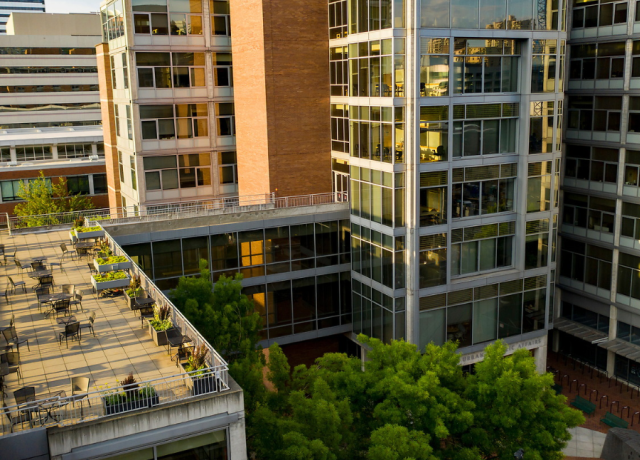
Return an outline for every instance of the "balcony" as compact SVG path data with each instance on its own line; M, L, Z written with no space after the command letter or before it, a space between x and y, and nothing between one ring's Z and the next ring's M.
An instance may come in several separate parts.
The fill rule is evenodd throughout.
M61 242L71 247L68 230L35 233L18 233L4 239L6 253L12 255L16 249L15 258L24 264L29 259L46 257L45 265L52 270L54 281L53 293L59 293L63 284L71 284L82 297L82 309L73 307L69 313L45 315L46 307L39 308L38 300L32 288L37 283L26 270L21 270L10 256L0 270L1 274L26 283L26 294L20 286L0 307L0 328L7 328L13 320L19 338L29 340L19 346L19 379L16 372L4 377L5 405L0 436L42 427L77 425L98 419L170 406L177 402L186 402L197 397L227 394L231 387L227 364L164 295L134 263L129 275L140 279L141 286L158 307L165 306L170 309L172 324L191 339L190 345L204 345L208 351L204 379L189 374L170 356L176 353L175 347L169 355L165 346L156 346L148 332L149 328L136 311L130 310L128 296L100 297L93 291L88 263L92 265L93 257L72 260L68 256L61 264ZM57 320L67 320L72 314L82 326L89 324L89 318L95 315L94 334L87 328L82 328L80 337L59 340L59 335L66 327ZM89 377L89 388L73 395L72 382L73 377ZM26 387L34 388L36 396L16 402L15 391ZM109 243L114 255L126 255L110 237ZM136 380L135 386L120 384L131 372Z

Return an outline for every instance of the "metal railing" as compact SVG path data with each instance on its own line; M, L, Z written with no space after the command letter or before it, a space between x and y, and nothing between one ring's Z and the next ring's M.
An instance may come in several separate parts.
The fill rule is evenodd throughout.
M2 435L22 430L51 425L71 425L112 415L145 409L206 394L220 393L229 390L228 364L187 319L170 300L130 258L114 239L109 237L108 243L114 255L127 257L132 263L131 274L140 280L140 285L150 297L155 300L156 308L168 306L171 312L172 325L180 329L181 333L188 336L192 341L189 345L196 347L204 345L208 351L206 358L206 368L189 372L179 369L179 363L175 375L136 383L135 385L97 387L86 395L56 396L5 407L2 419Z
M179 328L183 334L189 336L192 340L190 345L199 346L204 344L207 348L209 352L206 359L209 366L220 370L219 378L222 380L224 387L228 388L228 366L226 362L179 310L171 301L153 282L139 266L132 261L132 267L130 270L133 276L138 277L140 281L140 285L150 297L154 299L157 309L165 306L169 307L173 326ZM114 255L119 256L124 256L131 261L130 257L126 253L113 238L109 238L109 245ZM108 231L104 231L107 237Z
M199 217L222 214L231 214L283 208L289 208L329 204L348 201L348 195L343 192L327 192L329 193L284 197L277 197L273 194L268 194L234 197L230 197L182 202L166 203L155 205L120 207L52 214L29 216L18 216L8 217L7 223L10 234L43 230L70 228L79 218L84 218L89 226L94 226L98 223L111 224L121 224L168 220L180 218Z
M133 385L110 387L98 387L86 394L67 396L57 396L5 407L2 419L2 435L44 426L63 425L72 425L117 414L128 413L208 394L213 394L228 390L228 386L224 384L220 374L226 371L226 363L224 369L220 366L187 373L140 382Z

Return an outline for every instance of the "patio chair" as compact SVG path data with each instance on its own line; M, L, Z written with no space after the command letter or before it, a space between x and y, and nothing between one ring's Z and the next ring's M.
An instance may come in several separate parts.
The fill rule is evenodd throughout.
M20 357L19 352L7 352L0 355L0 363L5 363L8 367L9 374L16 373L19 381L22 378L20 370Z
M152 306L146 306L144 307L139 309L141 322L141 328L145 327L144 326L144 321L145 319L149 320L154 318L155 314L155 308Z
M21 273L25 272L24 271L24 270L28 270L30 267L30 265L24 265L16 258L14 258L14 263L17 267L17 268L21 270Z
M65 340L68 349L68 341L69 337L75 338L80 342L80 322L77 322L66 325L64 332L59 332L59 344L61 345L63 337Z
M3 253L4 264L7 265L8 261L7 259L9 258L13 258L15 261L16 252L17 254L17 249L14 249L13 253L11 254L9 254L5 251L4 255Z
M39 282L38 287L50 287L52 290L54 285L54 280L53 275L48 275L40 278Z
M82 324L80 327L80 334L82 330L83 329L89 329L95 337L95 333L94 326L96 314L93 311L90 316L87 324Z
M92 274L97 273L97 271L93 263L88 261L87 266L90 271L91 276Z
M60 246L62 253L61 260L62 262L67 255L71 256L72 260L75 260L77 253L75 250L71 250L67 249L67 247L65 243L61 243Z
M6 290L0 290L0 296L3 296L8 304L10 303L9 294L9 289L4 289Z
M89 387L90 379L87 377L72 377L71 380L72 391L71 400L75 407L75 402L80 401L81 405L81 412L82 410L82 399L87 398L87 401L90 407L91 405L90 401L88 398Z
M39 287L35 289L35 293L37 298L39 311L41 312L43 302L44 303L52 303L49 301L43 301L43 298L45 298L49 297L50 293L50 288L48 287Z
M31 265L32 271L37 271L46 270L46 266L44 265L43 261L33 261L35 262L31 262Z
M74 297L71 301L70 299L70 305L74 305L77 308L78 304L83 312L83 310L82 301L83 297L80 293L76 293L75 292Z
M171 348L180 348L186 343L190 342L192 340L187 336L182 334L179 328L173 327L165 331L167 342L167 351L171 357Z
M10 275L7 277L12 289L12 293L15 293L17 287L21 287L25 293L27 292L26 287L26 283L23 281L14 282Z
M10 428L10 432L13 433L13 427L21 423L21 428L24 428L24 422L29 422L30 428L33 428L33 423L31 419L31 412L24 413L14 412L10 412L5 402L3 402L4 411L9 423Z
M74 294L75 289L75 285L73 284L63 284L65 285L61 285L61 292L67 294Z
M54 267L58 267L59 268L61 272L65 272L63 265L63 263L62 256L58 262L50 262L52 272Z
M7 348L13 349L13 346L16 346L17 351L19 352L19 348L20 344L26 343L29 351L30 351L29 342L28 344L28 339L20 338L17 333L15 326L6 329L2 331L7 344L6 347Z
M36 397L35 387L24 387L15 391L14 392L14 396L16 403L18 406L29 403L35 401Z
M60 312L64 312L66 314L65 315L70 312L70 300L68 299L63 299L65 300L60 300L55 302L51 311L49 312L55 312L56 314L56 318L58 317Z

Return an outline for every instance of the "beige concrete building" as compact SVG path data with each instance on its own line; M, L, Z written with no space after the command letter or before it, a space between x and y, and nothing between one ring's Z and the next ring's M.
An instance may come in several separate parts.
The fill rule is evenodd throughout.
M95 46L100 40L100 23L98 14L36 14L11 13L8 23L7 35L0 36L0 212L12 214L16 203L21 199L17 196L20 180L38 177L40 171L53 182L66 176L70 192L91 195L97 208L108 207L106 180Z

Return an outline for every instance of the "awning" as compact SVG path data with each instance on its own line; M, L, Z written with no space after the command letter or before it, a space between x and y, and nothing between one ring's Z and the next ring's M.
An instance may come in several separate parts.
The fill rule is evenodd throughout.
M608 339L608 334L605 333L565 318L560 318L554 321L554 328L591 343L594 343ZM639 347L638 351L640 351Z
M632 360L640 361L640 346L619 339L612 340L600 343L598 345L604 348L617 354Z

